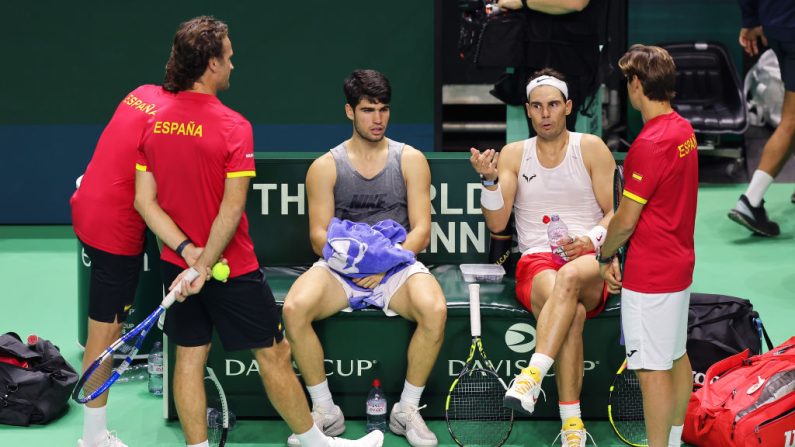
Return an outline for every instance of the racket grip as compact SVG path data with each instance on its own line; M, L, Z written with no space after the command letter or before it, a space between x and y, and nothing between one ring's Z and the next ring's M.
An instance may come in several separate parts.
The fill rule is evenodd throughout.
M175 297L177 292L181 290L182 282L180 282L165 296L161 304L161 306L167 309L175 302ZM188 272L183 278L184 281L192 282L194 280L199 277L199 272L191 267Z
M475 283L468 286L469 290L470 317L471 335L474 337L481 337L480 300L479 292L480 288L480 284Z

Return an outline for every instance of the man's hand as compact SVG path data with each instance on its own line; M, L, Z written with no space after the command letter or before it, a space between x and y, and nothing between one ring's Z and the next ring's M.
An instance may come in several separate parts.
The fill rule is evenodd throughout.
M354 279L353 278L353 282L360 287L371 289L373 289L380 284L383 279L385 275L385 272L360 278Z
M497 165L499 154L493 149L488 149L483 152L482 153L475 148L470 148L471 154L470 162L474 169L484 180L493 181L498 177Z
M176 286L180 288L175 294L176 301L182 302L189 296L199 293L210 274L210 272L208 268L191 267L180 273L174 280L169 287L169 291L174 290ZM195 268L199 272L199 276L191 282L188 282L185 278L189 271Z
M182 254L182 259L186 262L190 268L195 264L204 249L203 247L198 247L191 243L183 249Z
M768 42L761 25L753 28L741 28L739 35L739 43L748 55L755 56L759 53L758 40L761 39L763 46L768 47Z
M595 251L591 240L586 236L578 236L567 243L560 246L569 262L587 253Z
M612 294L620 293L622 286L622 279L618 259L617 257L613 257L612 261L607 264L599 264L600 275L606 282L608 287L608 291Z

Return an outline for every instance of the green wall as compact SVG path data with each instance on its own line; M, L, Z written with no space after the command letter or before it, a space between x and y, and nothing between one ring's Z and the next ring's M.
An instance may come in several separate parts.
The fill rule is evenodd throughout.
M247 1L50 1L24 2L13 0L0 2L0 16L3 20L2 47L5 62L0 90L0 147L6 166L13 166L0 181L1 224L39 224L70 223L68 200L74 188L74 179L83 173L98 137L120 100L131 90L144 83L161 83L173 36L180 22L206 13L228 22L235 55L230 90L219 94L222 101L248 118L253 125L256 151L325 151L351 135L351 126L344 114L343 80L354 68L373 68L386 73L393 86L392 117L387 135L423 150L433 151L434 69L433 5L426 0L404 0L399 2L306 0L299 2Z

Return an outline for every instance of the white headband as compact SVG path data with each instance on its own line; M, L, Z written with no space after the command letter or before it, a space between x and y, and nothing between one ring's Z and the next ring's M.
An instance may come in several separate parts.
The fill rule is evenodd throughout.
M529 98L531 91L537 87L544 85L551 86L558 89L564 95L564 99L568 100L568 91L567 84L563 81L551 76L545 75L534 79L529 82L526 88L526 96Z

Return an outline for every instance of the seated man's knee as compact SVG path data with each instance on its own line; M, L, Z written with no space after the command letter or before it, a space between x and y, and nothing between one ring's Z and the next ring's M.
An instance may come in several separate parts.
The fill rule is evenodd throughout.
M287 296L284 302L282 314L286 328L289 331L291 327L296 327L308 324L310 324L312 320L312 306L308 304L310 300L300 292L296 292L290 291Z
M417 323L425 330L438 335L441 337L444 332L447 316L447 304L443 295L439 294L434 294L421 301L420 309L417 309Z
M555 288L562 288L576 292L579 291L581 284L581 276L579 270L574 266L570 264L567 264L558 271L555 278ZM571 295L566 295L564 296L577 298L576 294ZM557 294L553 294L554 297Z

